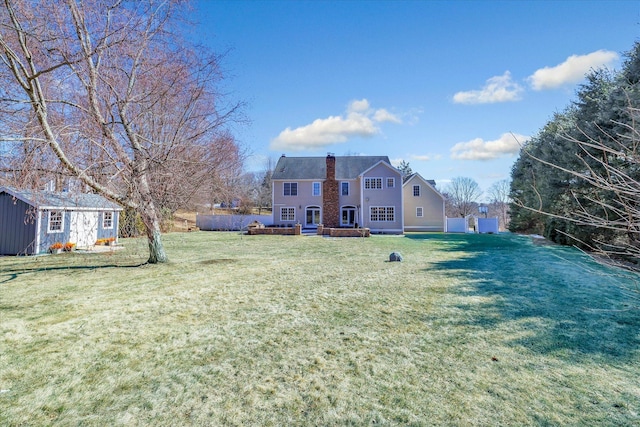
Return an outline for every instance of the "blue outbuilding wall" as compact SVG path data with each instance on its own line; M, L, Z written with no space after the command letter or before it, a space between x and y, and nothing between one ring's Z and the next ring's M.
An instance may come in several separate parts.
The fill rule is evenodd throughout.
M0 255L30 255L38 253L36 246L37 224L37 213L33 207L19 199L15 199L10 195L0 191Z
M0 189L0 255L31 255L48 252L53 243L75 243L78 248L93 246L99 239L117 238L120 213L122 209L117 205L98 195L92 194L77 194L29 191L20 191L4 187ZM50 212L62 212L62 226L60 230L50 230ZM105 215L111 215L110 227L105 227Z

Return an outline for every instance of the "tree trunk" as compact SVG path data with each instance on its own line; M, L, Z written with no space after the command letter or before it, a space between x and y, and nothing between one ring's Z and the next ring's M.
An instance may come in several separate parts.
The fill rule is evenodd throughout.
M164 249L162 242L160 224L153 202L151 202L151 206L147 205L140 209L141 217L144 224L149 246L149 256L148 263L153 264L168 262L168 258Z
M149 246L149 256L148 263L152 264L163 263L168 262L168 258L165 251L162 243L160 230L158 225L158 227L153 229L147 229L148 242Z
M137 186L140 198L140 202L139 211L144 224L149 246L149 256L148 263L153 264L169 262L163 246L161 236L160 220L157 209L152 196L146 173L147 164L146 160L138 160L135 165L138 173Z

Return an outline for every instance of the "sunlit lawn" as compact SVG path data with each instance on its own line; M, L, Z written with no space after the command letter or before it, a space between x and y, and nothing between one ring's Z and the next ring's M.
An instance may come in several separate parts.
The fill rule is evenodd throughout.
M510 235L466 235L420 234L334 239L311 236L242 236L237 233L200 232L164 235L171 262L167 265L139 265L146 257L144 241L122 241L127 249L112 253L0 258L0 426L82 426L286 425L640 425L640 316L636 277L607 270L576 251L565 248L533 245L529 238ZM386 261L393 250L403 254L403 263Z

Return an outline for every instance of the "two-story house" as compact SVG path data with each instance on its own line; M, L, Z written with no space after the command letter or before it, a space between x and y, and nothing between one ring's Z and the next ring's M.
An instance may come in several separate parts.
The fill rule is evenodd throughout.
M286 226L300 223L305 228L315 228L319 223L327 227L365 227L376 233L389 233L402 234L404 227L402 177L400 172L391 165L387 156L335 156L330 154L326 157L287 157L283 155L279 160L272 176L273 212L274 225Z

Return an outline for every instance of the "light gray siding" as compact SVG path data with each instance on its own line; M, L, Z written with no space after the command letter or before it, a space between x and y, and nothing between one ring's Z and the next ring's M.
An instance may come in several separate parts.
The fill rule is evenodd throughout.
M38 253L46 253L51 245L58 242L63 244L69 242L70 233L71 215L69 211L63 211L63 228L62 232L50 233L48 229L49 210L39 211L40 224Z
M375 233L395 233L402 234L403 230L403 209L402 180L400 172L396 169L385 163L379 163L364 173L360 184L362 205L363 225ZM394 215L393 221L376 219L372 221L372 217L373 213L372 208L388 208L393 207ZM368 178L373 179L381 178L381 188L366 189L366 183ZM393 178L394 182L393 188L388 186L387 178Z

